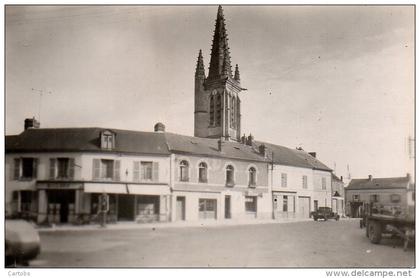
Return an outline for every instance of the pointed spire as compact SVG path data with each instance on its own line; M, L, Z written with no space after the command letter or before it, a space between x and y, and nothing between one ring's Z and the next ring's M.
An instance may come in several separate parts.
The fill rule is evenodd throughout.
M209 72L208 79L214 79L224 77L232 77L232 73L230 57L227 34L226 32L225 21L222 7L219 5L215 27L211 53Z
M235 71L234 79L239 82L240 80L240 76L238 64L236 64Z
M196 68L195 75L196 79L197 77L201 77L205 78L205 72L203 58L202 54L202 50L200 48L199 53Z

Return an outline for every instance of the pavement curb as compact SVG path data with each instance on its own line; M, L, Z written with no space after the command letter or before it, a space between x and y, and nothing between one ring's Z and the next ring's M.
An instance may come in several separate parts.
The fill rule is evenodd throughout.
M105 227L101 227L97 224L91 224L78 226L74 225L68 225L48 227L35 227L40 232L49 232L72 231L98 231L121 230L132 230L155 229L178 228L195 227L200 228L207 227L205 228L218 227L238 226L251 225L282 224L293 223L308 222L313 221L313 219L283 219L279 220L253 221L218 221L212 222L208 221L204 222L191 222L179 223L175 222L159 223L137 223L133 222L127 223L123 223L109 224ZM340 219L340 221L345 220L343 221L353 220L349 218Z

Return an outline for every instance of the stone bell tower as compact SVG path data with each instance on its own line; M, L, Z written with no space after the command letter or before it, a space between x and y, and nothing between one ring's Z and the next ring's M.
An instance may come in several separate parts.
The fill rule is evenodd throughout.
M242 89L240 85L240 77L238 65L236 65L234 76L232 70L230 54L224 16L222 7L219 6L217 15L211 53L209 71L206 79L202 53L200 49L195 74L195 101L194 124L194 136L206 138L223 138L226 140L240 141L241 125L240 102L239 93Z

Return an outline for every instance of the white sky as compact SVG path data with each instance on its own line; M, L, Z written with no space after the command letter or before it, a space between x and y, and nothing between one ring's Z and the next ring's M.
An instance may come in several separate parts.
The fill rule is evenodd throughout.
M301 145L306 151L316 151L319 159L332 168L336 165L337 175L347 176L347 163L353 178L366 177L369 173L377 177L402 176L413 169L408 150L408 136L414 136L414 6L380 6L316 6L224 6L232 63L239 63L242 86L249 90L242 93L242 133L252 133L256 139L294 148ZM135 130L152 131L155 123L160 121L165 124L168 131L193 136L194 73L198 52L202 48L207 72L217 6L163 6L19 7L7 6L6 11L6 134L19 134L23 129L23 120L28 117L39 117L40 98L31 88L53 92L43 97L41 108L41 127L105 127Z

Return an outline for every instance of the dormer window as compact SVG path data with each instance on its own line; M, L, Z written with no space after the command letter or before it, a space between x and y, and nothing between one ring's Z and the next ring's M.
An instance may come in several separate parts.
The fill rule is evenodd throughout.
M108 130L101 132L101 148L104 149L111 150L115 148L115 134L112 132Z

